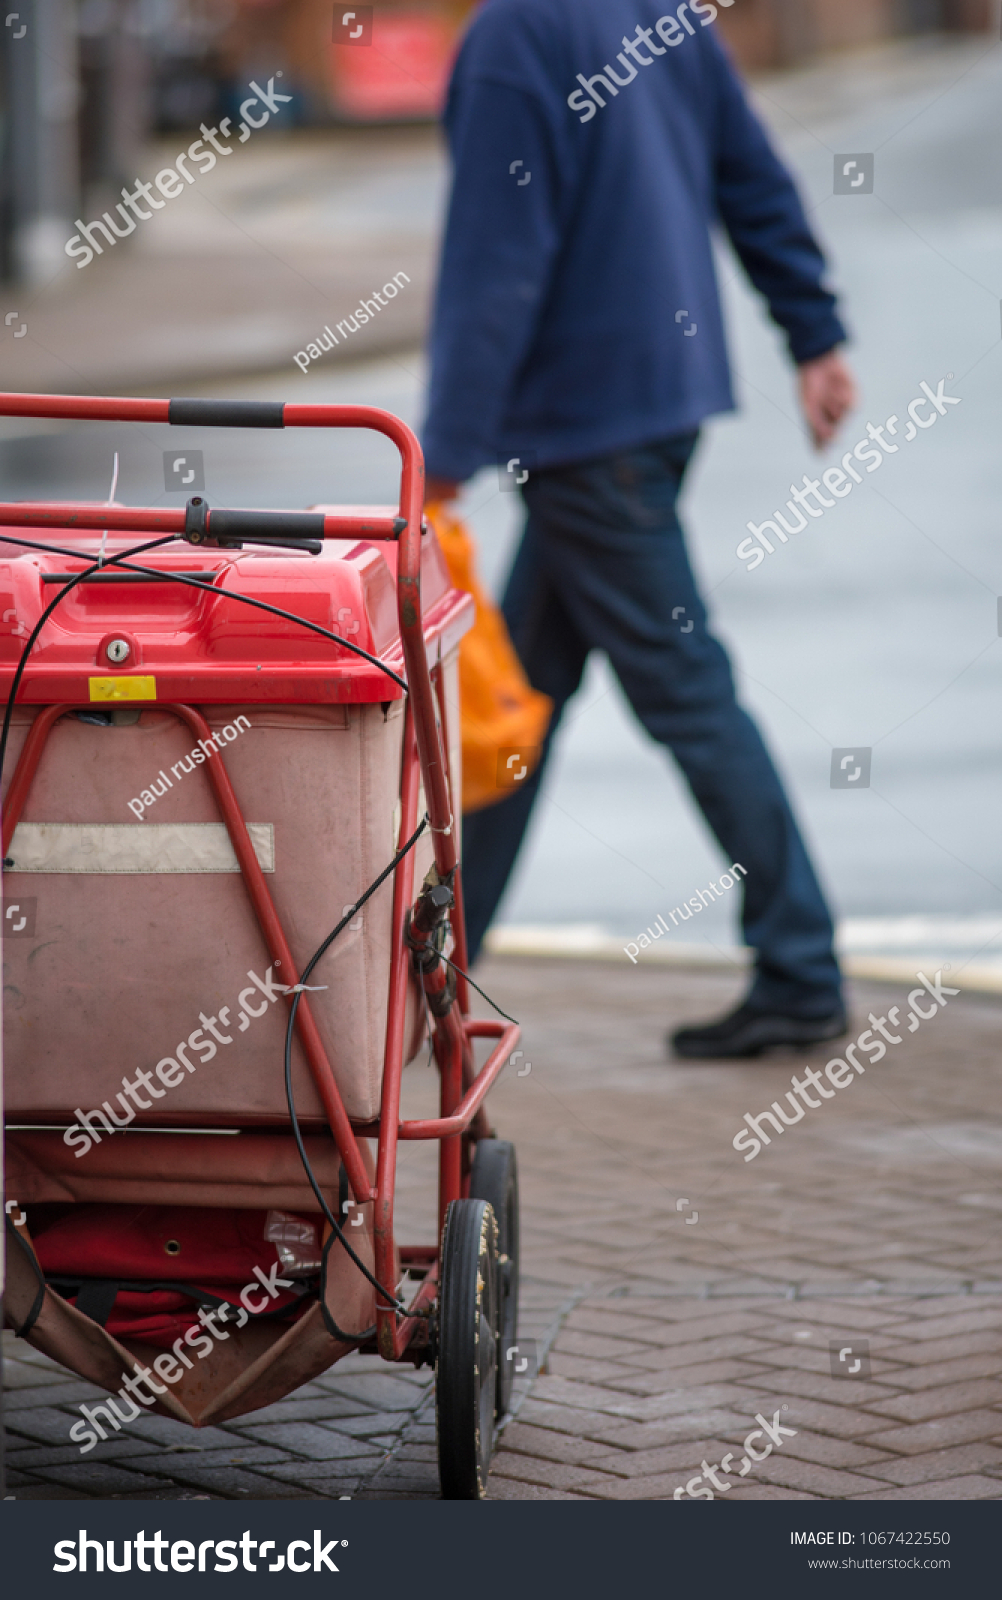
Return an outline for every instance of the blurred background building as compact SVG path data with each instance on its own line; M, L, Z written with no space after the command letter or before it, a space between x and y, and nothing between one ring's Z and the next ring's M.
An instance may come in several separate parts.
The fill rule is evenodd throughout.
M348 31L343 19L351 8L322 0L11 0L0 35L0 274L9 279L43 280L62 260L67 221L133 177L136 148L157 133L186 130L233 112L251 76L283 73L282 89L293 94L292 119L302 127L431 120L439 108L456 40L478 0L383 0L373 7L355 6L368 48L335 41ZM992 26L996 0L742 0L720 14L720 25L742 65L752 71L802 63L825 51L849 49L891 37L934 31L982 31Z
M733 9L720 12L719 25L745 71L800 65L825 52L857 48L886 39L930 32L984 32L998 19L994 0L738 0Z

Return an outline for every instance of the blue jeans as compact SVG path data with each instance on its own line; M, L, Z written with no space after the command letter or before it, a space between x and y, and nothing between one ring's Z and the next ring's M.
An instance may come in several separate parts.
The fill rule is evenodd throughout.
M512 871L565 706L580 684L589 651L604 651L638 719L654 740L671 750L728 862L744 865L742 928L756 959L751 1003L807 1017L827 1016L841 1004L840 975L832 946L833 924L783 788L757 727L737 703L728 655L707 630L706 611L695 585L676 512L677 495L698 436L692 433L572 466L536 470L523 490L529 516L504 595L503 610L514 645L532 684L554 700L554 713L540 765L530 779L503 801L464 818L463 869L471 958L476 954Z

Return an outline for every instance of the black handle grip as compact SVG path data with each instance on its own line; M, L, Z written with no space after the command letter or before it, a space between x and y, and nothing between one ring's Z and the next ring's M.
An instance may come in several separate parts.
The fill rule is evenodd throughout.
M307 512L264 511L219 508L208 512L208 532L211 538L220 542L231 540L265 538L324 539L325 513Z
M284 428L284 402L200 399L173 399L169 401L168 422L172 425L277 428Z
M313 512L275 512L219 508L211 511L203 495L187 501L184 537L187 543L239 550L245 542L260 545L298 549L313 554L321 553L324 541L325 514Z

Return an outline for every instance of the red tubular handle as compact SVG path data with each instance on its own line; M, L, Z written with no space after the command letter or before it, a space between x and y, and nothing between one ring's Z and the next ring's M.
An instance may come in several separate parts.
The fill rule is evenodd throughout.
M440 1140L444 1143L468 1129L492 1086L509 1060L520 1033L519 1025L467 1020L459 1025L467 1037L498 1037L500 1041L450 1114L434 1118L411 1120L400 1123L397 1135L399 1140Z
M239 864L243 880L273 961L281 963L283 983L299 984L298 973L227 771L221 760L206 763L206 770ZM296 1020L298 1033L312 1077L348 1177L354 1197L360 1203L375 1197L363 1161L305 994L301 994ZM198 709L180 704L170 707L171 711L185 721L199 739L211 740L210 729Z
M399 537L397 584L399 623L420 765L433 836L436 867L442 879L450 879L457 866L456 842L441 732L422 630L420 592L420 568L424 489L424 465L420 444L410 428L390 413L374 406L287 404L281 408L280 426L366 429L382 433L396 445L401 457L399 509L405 525ZM25 395L0 393L0 415L43 418L171 423L172 406L179 421L201 405L204 423L212 423L209 403L51 395ZM86 522L79 506L72 527L123 528L142 532L177 532L183 530L184 512L176 509L134 511L124 508L90 506ZM68 526L47 518L65 516L66 508L35 506L3 507L4 513L19 512L22 525ZM278 408L267 403L245 405L246 426L276 426ZM219 402L217 425L235 425L233 403ZM254 412L268 413L271 421L254 421ZM38 520L26 521L27 513L34 513Z
M0 415L39 418L152 422L168 422L170 402L166 400L104 397L85 397L57 395L7 393L0 393Z
M70 707L58 704L43 708L34 719L28 731L18 763L3 803L2 844L3 857L7 858L13 836L33 781L49 733L54 724Z
M400 514L407 522L399 538L398 571L398 602L401 637L420 764L433 837L436 866L441 877L449 880L458 863L455 835L441 735L421 624L420 566L424 495L424 463L420 445L412 430L389 412L367 407L286 404L284 414L286 426L331 426L368 428L382 433L396 444L401 456Z
M178 508L130 508L100 505L92 502L12 502L0 504L0 525L75 530L101 530L161 534L166 535L183 533L185 528L185 510Z
M183 508L150 508L110 506L86 502L0 502L0 526L30 527L72 531L86 530L181 535L185 530L186 514ZM392 540L398 536L398 519L394 517L324 514L323 519L323 537L327 539L351 539ZM215 512L223 508L209 508L207 522L210 533ZM238 538L238 531L227 536ZM295 533L294 525L290 525L290 532ZM307 529L302 536L310 536Z

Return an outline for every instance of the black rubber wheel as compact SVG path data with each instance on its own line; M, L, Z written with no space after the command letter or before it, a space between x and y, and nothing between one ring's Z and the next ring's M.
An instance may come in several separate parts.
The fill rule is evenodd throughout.
M470 1197L489 1202L494 1212L498 1229L498 1338L496 1418L499 1422L509 1409L516 1360L519 1286L519 1197L515 1146L508 1141L489 1139L477 1142L471 1174Z
M485 1499L493 1445L497 1376L497 1228L492 1207L481 1199L452 1201L447 1210L442 1242L436 1387L436 1423L439 1469L443 1498L454 1500Z

